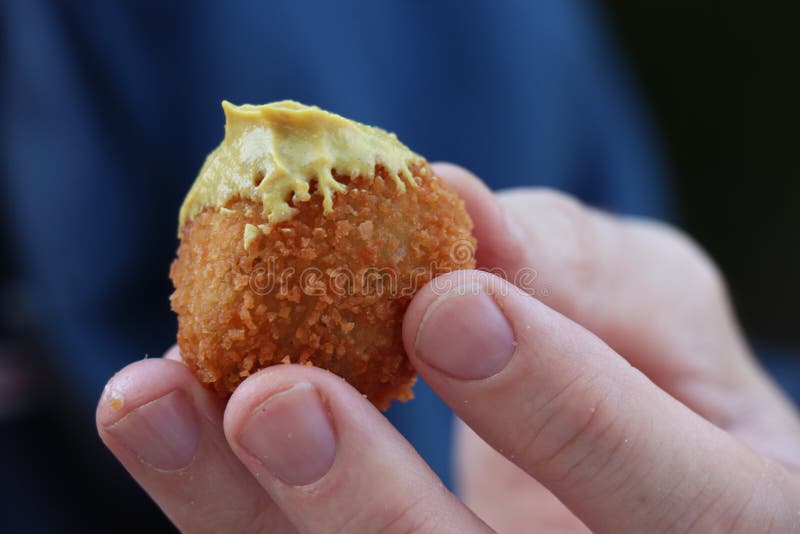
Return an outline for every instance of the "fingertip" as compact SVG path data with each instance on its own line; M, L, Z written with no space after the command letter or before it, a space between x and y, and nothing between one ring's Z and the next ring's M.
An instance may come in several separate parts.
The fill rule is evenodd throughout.
M476 187L481 187L486 190L489 190L482 180L467 169L454 163L442 161L444 162L433 162L430 165L435 174L441 178L454 188L465 184Z
M320 368L289 364L275 366L259 371L241 383L230 400L224 417L224 430L232 451L293 522L304 531L383 531L388 524L394 530L410 531L425 521L429 510L439 515L448 513L467 530L478 522L444 487L409 444L366 398L341 378Z
M105 386L98 403L96 411L96 420L99 428L109 427L136 408L177 389L190 389L193 381L197 386L196 380L184 365L176 362L157 358L149 358L131 363L114 375Z
M520 292L506 280L496 274L480 270L460 270L444 274L432 280L417 292L406 311L403 323L403 342L407 353L412 359L416 356L417 342L420 329L430 316L433 310L437 308L443 301L455 296L462 296L468 293L473 294L481 293L491 296L494 300L494 295L506 295L510 292Z
M464 202L469 213L475 220L475 215L483 215L494 201L492 192L482 180L466 169L455 164L446 162L438 162L430 165L435 175L442 179L447 185L453 189Z
M141 470L141 474L153 472L169 473L182 471L191 464L200 442L203 424L199 415L206 415L202 419L208 422L218 421L217 409L208 391L204 390L185 366L176 362L158 358L136 361L127 366L111 378L103 391L96 410L96 423L99 436L108 449L132 472Z
M438 276L419 289L412 299L404 315L402 330L403 343L407 354L413 361L415 353L417 335L421 325L425 319L427 312L442 295L454 287L462 285L464 281L471 280L474 275L472 270L461 270Z
M261 370L248 377L235 389L226 406L223 418L223 429L227 440L232 444L236 443L241 430L247 418L257 406L276 393L291 388L295 383L290 376L286 376L281 372L284 365L274 365Z
M435 163L431 165L435 174L448 184L463 201L474 225L473 233L478 242L476 260L479 267L488 267L514 270L519 267L522 254L522 233L510 215L506 211L490 188L481 180L469 171L452 163Z
M351 419L340 414L350 414L370 410L377 411L368 400L339 376L317 367L293 364L269 366L250 376L239 385L229 400L225 409L223 420L223 426L226 437L233 447L238 444L244 425L257 409L271 398L291 389L299 384L309 384L316 390L326 408L332 415L333 419L340 422Z
M487 378L502 370L514 354L516 344L514 332L509 320L501 308L509 293L517 290L505 280L490 273L475 270L451 272L434 280L424 288L412 304L404 324L404 341L408 354L421 376L426 377L433 371L461 380L471 380Z
M224 399L202 385L184 364L164 358L149 358L128 365L110 379L97 405L97 429L102 442L182 532L205 531L260 531L266 528L276 532L294 531L279 508L273 504L230 449L222 431L222 415Z
M166 352L163 357L165 359L175 361L183 364L183 360L180 351L179 347L177 344L170 347Z

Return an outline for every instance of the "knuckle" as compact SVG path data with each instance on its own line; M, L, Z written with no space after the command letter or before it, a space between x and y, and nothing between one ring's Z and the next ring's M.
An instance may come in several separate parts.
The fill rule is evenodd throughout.
M721 304L727 299L727 289L726 282L722 273L714 261L698 246L691 242L690 244L693 251L692 274L696 281L699 294L705 301L716 304Z
M584 208L582 203L574 197L558 190L545 187L537 187L529 189L529 195L536 200L536 203L545 204L554 209L569 213L582 212Z
M613 464L612 460L621 452L624 435L620 430L622 424L618 411L618 394L606 377L600 375L593 377L581 377L572 381L538 410L533 416L520 441L522 449L516 452L527 459L531 468L543 476L567 485L580 485Z
M783 468L768 460L764 460L764 471L761 479L756 482L743 480L722 482L718 479L697 490L687 502L692 503L674 514L664 514L660 523L660 530L666 531L707 532L716 528L729 532L792 532L800 526L797 522L797 503L786 499L785 488L785 472Z
M717 305L724 304L727 298L727 288L723 274L711 257L697 241L680 229L660 223L649 223L650 229L656 234L655 238L663 242L662 250L670 259L669 265L679 265L684 284L691 292L695 301Z
M559 236L561 266L570 274L570 279L576 281L582 289L594 287L598 282L598 262L602 257L602 250L598 250L597 229L595 219L585 205L572 196L550 189L536 189L530 192L532 203L538 211L548 219L548 231Z
M762 490L762 497L753 499L748 503L751 508L758 508L764 511L752 513L755 520L751 524L755 525L756 521L761 520L762 526L765 521L771 526L766 531L771 532L800 532L800 483L796 477L788 472L785 467L771 460L766 460L766 468L767 474L763 477Z
M384 534L421 534L435 531L436 516L427 504L428 500L425 495L419 495L411 498L409 502L405 504L394 508L386 512L376 523L374 531Z
M535 189L530 192L531 198L531 203L539 210L547 210L552 217L558 218L558 222L564 226L560 229L573 234L582 240L588 236L589 226L588 214L586 206L577 199L559 191L548 189Z
M243 532L261 533L268 532L294 532L295 530L285 517L276 503L270 499L257 492L250 499L237 503L237 507L230 507L225 510L225 514L216 513L217 518L208 518L200 523L208 526L208 532L218 532L227 530L233 525L237 525L236 530Z

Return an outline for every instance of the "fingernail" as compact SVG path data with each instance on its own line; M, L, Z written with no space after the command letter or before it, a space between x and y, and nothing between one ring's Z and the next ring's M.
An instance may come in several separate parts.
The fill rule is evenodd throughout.
M459 287L440 297L430 305L425 314L418 330L415 346L415 355L429 365L454 378L469 380L488 378L503 369L511 359L515 348L513 332L504 315L490 295L478 284Z
M330 421L317 390L309 382L300 382L289 389L271 396L254 410L245 424L239 436L240 444L251 454L260 460L271 473L288 484L295 486L311 484L326 474L332 465L335 455L335 437Z
M135 453L141 461L157 469L171 471L184 468L191 462L199 441L199 425L195 411L185 393L180 390L176 390L134 409L114 423L105 427L106 431L124 443L126 447ZM110 402L120 402L112 396Z

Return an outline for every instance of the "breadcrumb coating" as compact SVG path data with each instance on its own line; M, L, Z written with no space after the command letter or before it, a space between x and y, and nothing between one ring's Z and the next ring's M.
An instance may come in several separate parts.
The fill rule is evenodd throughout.
M265 228L260 204L251 200L233 199L223 208L206 207L182 228L179 250L169 272L175 288L170 305L178 315L178 342L183 359L202 382L226 397L250 374L273 364L290 363L319 366L340 375L382 410L394 400L410 400L415 376L402 344L401 333L403 315L414 293L435 276L457 269L473 268L475 247L471 222L461 200L424 164L411 168L416 186L401 191L380 164L371 176L333 176L347 187L345 192L335 194L332 210L324 213L321 194L313 191L308 201L297 203L297 213L290 219ZM253 233L253 227L268 229Z

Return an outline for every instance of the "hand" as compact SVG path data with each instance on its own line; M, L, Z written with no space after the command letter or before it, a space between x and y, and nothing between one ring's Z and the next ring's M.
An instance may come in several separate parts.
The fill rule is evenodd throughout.
M651 223L621 220L597 213L555 193L529 190L492 195L480 182L453 166L437 166L437 172L459 191L476 223L479 264L503 276L474 271L450 272L419 291L406 314L403 340L417 371L473 431L459 431L459 477L466 506L449 492L387 420L344 381L320 369L291 365L271 367L245 380L225 407L178 360L174 348L166 358L140 361L125 368L110 381L97 408L98 430L103 440L176 525L184 531L288 532L457 531L523 531L587 525L597 531L727 530L788 532L799 528L800 494L796 485L800 428L795 412L753 362L733 320L719 275L701 253L673 231Z
M494 298L511 324L517 346L514 357L503 371L488 379L469 382L453 380L414 362L421 375L491 447L465 425L458 428L457 464L463 500L496 530L511 532L585 530L545 486L595 531L644 531L800 531L800 499L796 488L800 459L800 425L795 411L755 363L735 322L721 276L702 252L676 230L647 221L616 218L587 208L559 193L541 190L513 190L494 195L461 168L443 164L435 170L458 190L475 220L479 265L517 282L541 303L518 292ZM463 299L439 307L452 306L449 329L456 330L469 321ZM477 277L485 287L504 290L504 286L488 276ZM460 349L450 341L437 352L456 354ZM405 323L412 321L425 293L419 295ZM449 338L481 346L463 335ZM456 364L463 370L465 357Z

